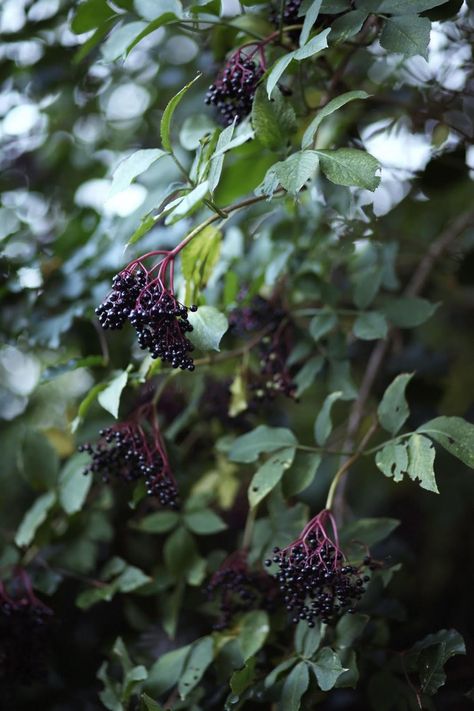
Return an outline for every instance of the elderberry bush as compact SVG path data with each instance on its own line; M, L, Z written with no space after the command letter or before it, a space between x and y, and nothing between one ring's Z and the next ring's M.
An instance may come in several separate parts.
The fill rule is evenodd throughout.
M301 620L306 621L309 627L314 627L316 618L327 624L334 622L341 614L354 612L354 606L362 597L365 591L365 583L369 581L369 576L363 574L364 567L370 565L370 558L366 557L359 567L347 564L337 542L337 532L333 518L329 511L324 510L307 525L299 538L283 550L275 546L273 559L268 559L264 564L269 567L275 562L279 567L276 576L287 611L291 613L292 622L296 624ZM333 526L334 541L329 536L326 530L328 524Z
M251 111L253 101L257 87L264 73L264 67L252 58L261 48L257 47L253 52L247 52L240 50L233 54L214 83L210 85L205 98L205 103L216 107L219 121L225 126L230 125L235 121L239 124Z
M264 571L252 570L248 568L245 551L238 551L229 557L213 575L205 590L208 597L219 601L219 619L213 626L215 630L221 630L228 627L236 614L253 609L263 609L273 613L277 606L279 595L278 588L273 578Z
M151 431L147 431L139 422L133 420L100 430L100 440L95 444L86 443L80 446L78 450L87 452L92 459L83 474L100 475L103 482L107 483L114 479L130 482L144 480L147 494L152 497L157 497L161 505L174 509L178 508L178 490L156 422L152 422Z
M96 309L99 322L104 329L121 329L128 319L136 331L140 348L149 351L152 357L170 363L172 367L191 371L195 368L193 358L189 355L195 348L186 335L194 329L188 318L188 309L176 299L172 291L166 288L160 278L151 278L150 274L139 264L138 269L134 263L132 269L127 268L114 277L112 291ZM193 304L189 309L194 312L198 308Z

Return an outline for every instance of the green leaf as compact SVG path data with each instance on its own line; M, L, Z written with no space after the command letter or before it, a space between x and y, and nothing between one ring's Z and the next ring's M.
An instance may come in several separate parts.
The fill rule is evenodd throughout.
M151 582L151 578L138 568L134 566L128 565L113 582L117 590L123 593L131 592L141 587L146 584Z
M313 339L317 341L334 329L338 321L336 314L330 311L323 311L313 317L309 325L309 332Z
M328 102L317 114L306 129L303 136L301 147L304 149L309 148L313 142L317 131L321 123L325 118L352 101L359 99L365 99L371 96L364 91L356 90L354 91L346 92Z
M380 43L387 51L402 54L407 57L416 55L420 55L426 59L428 55L428 47L430 38L431 24L430 19L412 14L398 15L387 18L382 32L380 36Z
M398 15L411 13L416 14L439 6L448 2L448 0L380 0L377 9L378 12L385 12Z
M198 74L192 81L187 84L170 100L165 109L161 120L160 131L163 148L167 151L172 152L171 135L170 133L171 129L171 124L175 110L187 92L200 77L202 75Z
M215 190L219 183L223 168L225 155L225 152L231 144L235 129L235 123L232 124L223 129L218 138L215 150L211 159L208 180L210 193L214 193Z
M265 642L270 630L268 615L266 612L259 610L254 610L243 615L240 620L239 625L239 629L238 642L241 653L245 662L251 657L258 652Z
M230 679L230 686L233 694L240 696L253 682L255 672L256 658L252 656L241 669L234 671Z
M313 177L319 162L316 154L312 151L300 151L293 154L284 161L279 162L273 165L267 172L261 187L263 194L271 195L277 188L279 184L290 194L297 194L308 180Z
M410 413L408 404L405 397L405 390L414 373L398 375L387 388L379 405L377 411L379 422L384 429L394 435L399 431L407 419Z
M306 11L302 30L301 31L299 41L300 47L305 45L307 42L311 31L319 14L321 8L322 0L313 0Z
M356 337L362 340L370 340L383 339L387 336L388 326L385 316L381 313L376 311L361 313L356 319L353 326L353 332Z
M170 13L177 17L181 17L183 12L181 2L178 0L134 0L134 7L137 13L146 20L151 21L156 19L167 13Z
M368 546L373 546L386 538L398 527L400 523L396 518L366 518L357 520L346 525L340 532L341 542L343 545L352 541L356 541Z
M306 661L301 661L294 667L286 679L283 687L281 699L281 707L287 711L299 711L302 696L306 691L309 685L309 673Z
M209 184L207 180L198 185L188 193L169 204L170 210L165 220L165 225L173 224L193 211L198 207L209 191Z
M361 9L358 9L348 12L337 18L332 24L330 38L333 43L341 43L357 34L361 29L368 15L368 11Z
M364 309L368 307L375 297L379 290L382 282L383 270L379 265L362 268L358 268L357 272L353 274L352 279L354 287L354 303L358 309Z
M122 371L106 386L107 387L98 394L98 401L102 407L116 418L118 418L119 405L122 392L126 385L128 380L128 371Z
M438 493L434 474L433 465L435 457L435 448L427 437L416 434L410 436L406 442L402 444L388 443L376 456L376 466L388 477L392 477L396 483L401 481L406 473L414 481L419 481L421 487L430 491Z
M336 646L341 650L346 649L351 647L356 639L361 635L369 620L369 616L363 614L357 613L349 615L347 614L342 616L338 622L335 629L336 637Z
M341 391L337 391L327 396L319 412L315 421L314 432L315 439L318 445L323 446L326 442L332 430L331 411L333 404L342 397L343 393Z
M321 169L329 180L338 185L350 186L354 186L367 189L372 192L377 188L380 182L380 177L376 174L380 167L378 160L373 156L365 151L352 148L342 148L335 150L318 150L313 152L319 156Z
M285 671L295 665L298 660L295 656L285 660L278 665L269 673L265 679L264 684L265 688L270 688L274 686L277 681L279 676Z
M219 258L222 239L222 233L216 228L210 225L201 231L187 246L182 253L182 273L187 282L191 283L196 289L200 289L206 285Z
M178 689L181 699L184 700L198 683L213 660L214 654L214 646L212 637L208 636L196 641L192 646L188 657L186 660L178 685Z
M187 527L193 532L199 535L209 535L217 533L227 529L227 526L220 516L210 509L202 509L202 510L190 512L184 515L184 521Z
M181 676L187 658L191 649L191 644L186 646L173 650L162 655L151 667L145 687L149 691L155 695L160 695L166 692L177 683Z
M426 437L418 434L413 434L408 440L408 455L409 459L408 474L413 481L419 480L420 486L425 489L435 493L439 493L436 483L434 471L433 467L435 458L435 448L431 441Z
M107 387L107 383L98 383L90 389L88 393L85 397L81 402L79 406L77 415L71 424L71 429L73 433L77 430L84 418L87 412L99 393L103 391Z
M146 694L142 694L140 697L142 711L164 711L163 707Z
M283 492L286 497L294 496L307 488L313 481L319 467L322 458L320 454L312 452L299 451L297 450L295 456L294 461L290 469L284 474L283 481Z
M283 428L274 428L263 425L261 425L250 432L235 439L230 449L228 456L231 461L246 463L256 461L260 454L266 452L273 452L276 450L297 445L298 443L294 435L289 429Z
M328 47L327 38L331 29L325 29L313 38L307 43L298 49L285 55L276 61L269 73L266 84L268 97L270 97L273 91L284 72L292 60L302 61L315 55Z
M308 627L308 625L305 621L301 621L296 625L295 640L295 649L298 654L307 659L311 659L317 650L321 640L321 630L319 624L317 624L312 628Z
M133 37L126 48L126 57L131 52L134 47L150 34L166 24L175 22L177 18L175 14L171 12L165 12L154 20L147 24L145 23L139 23L144 25L143 29Z
M178 579L182 577L191 578L200 560L193 536L183 527L179 527L168 537L163 548L164 558L168 571Z
M444 666L451 657L460 654L467 654L463 638L457 631L452 629L448 630L443 629L436 633L430 634L414 645L407 655L407 663L410 669L418 671L422 692L433 696L446 681L446 675L444 671Z
M392 323L397 326L405 328L415 327L425 322L432 316L438 307L438 304L434 304L422 298L416 297L402 297L390 300L387 300L381 309Z
M474 425L459 417L448 417L442 416L429 421L417 429L417 432L426 434L444 447L449 452L470 468L474 468Z
M324 364L324 357L319 355L311 357L298 372L293 380L296 386L296 392L295 394L298 399L313 383L316 377L322 369Z
M406 475L408 468L408 452L405 444L388 443L383 449L377 452L375 461L377 466L385 476L393 478L395 482L402 481L405 473Z
M287 145L290 133L293 133L296 127L296 116L293 107L284 99L282 94L279 90L274 92L272 98L268 98L264 85L260 85L256 92L252 107L252 124L255 131L255 135L262 145L272 150L281 151Z
M89 455L84 452L72 456L64 466L59 476L58 487L58 493L59 501L63 509L67 514L71 515L81 510L86 498L92 483L92 475L84 475L85 466L89 463L90 459Z
M146 516L139 521L133 523L133 528L148 533L163 533L169 531L175 527L179 520L179 514L173 511L158 511Z
M280 481L284 473L292 464L295 452L295 448L287 448L278 451L269 458L257 471L254 475L249 485L248 494L249 503L251 508L255 508L274 488Z
M105 0L87 0L76 7L77 8L70 24L72 31L76 34L80 34L94 30L116 14L110 7Z
M200 306L196 312L189 312L188 317L190 322L193 327L193 331L189 334L189 338L196 347L204 351L211 350L219 351L220 342L223 336L228 329L228 322L226 316L220 312L213 306Z
M131 44L146 28L146 23L141 21L134 21L114 28L105 42L101 45L101 50L103 61L107 63L111 63L125 55Z
M312 57L328 47L327 38L330 32L330 29L326 29L321 32L312 38L305 44L298 49L294 51L294 59L300 61Z
M111 185L108 197L109 199L127 188L137 176L146 171L154 162L169 154L160 149L142 149L135 152L120 162L113 172Z
M18 547L27 547L33 540L38 529L41 525L46 520L48 513L52 508L56 501L56 494L53 492L48 492L39 497L25 515L15 535L15 542Z
M319 686L322 691L328 691L333 688L340 675L347 669L342 666L340 659L337 653L328 647L323 647L318 653L315 660L311 665L313 671Z

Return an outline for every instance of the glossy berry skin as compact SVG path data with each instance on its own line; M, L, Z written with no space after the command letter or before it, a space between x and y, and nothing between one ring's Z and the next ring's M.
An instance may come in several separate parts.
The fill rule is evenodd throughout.
M272 560L266 561L266 565L279 564L276 576L285 605L295 624L302 620L312 627L317 619L329 625L345 613L354 611L354 606L363 596L368 576L363 576L364 563L357 567L347 564L337 542L337 531L331 513L325 509L306 526L300 538L281 551L277 550ZM327 529L333 526L333 537L328 536Z
M206 588L206 592L209 598L219 599L219 610L220 614L217 622L212 626L216 630L222 630L229 626L237 613L257 608L266 610L270 612L275 610L278 600L278 589L273 578L263 571L250 570L247 564L245 551L238 551L226 559L220 568L214 574Z
M100 431L101 438L96 445L87 444L79 446L79 450L90 454L92 460L83 474L99 475L106 484L114 478L126 482L135 482L141 479L145 481L147 495L158 498L161 505L174 509L178 508L178 492L177 485L171 470L156 422L152 420L151 429L146 430L137 421L132 421L104 429Z
M221 73L207 91L204 103L216 106L219 122L225 126L231 125L234 121L239 124L251 111L256 89L264 73L263 67L251 58L256 52L246 53L239 49L229 60Z
M153 358L160 358L175 368L194 371L194 363L190 353L195 349L186 334L194 330L188 319L188 309L175 298L172 288L167 288L162 278L151 276L156 267L149 271L137 260L115 276L112 283L113 289L95 311L101 326L105 329L122 329L128 319L136 331L140 348L148 350ZM164 274L170 258L162 261L165 267ZM193 305L189 310L196 311L197 307Z

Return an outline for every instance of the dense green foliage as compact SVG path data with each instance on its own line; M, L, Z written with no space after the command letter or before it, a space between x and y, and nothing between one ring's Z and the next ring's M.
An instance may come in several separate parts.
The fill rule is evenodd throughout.
M462 710L474 700L470 629L474 447L472 349L474 235L473 184L474 24L472 0L323 0L286 3L159 0L4 0L0 12L3 35L0 102L1 184L1 386L0 709L19 711L41 705L49 711L188 709L192 711L350 709L386 711L427 708ZM313 567L285 580L295 590L304 576L328 573L314 612L292 622L274 578L294 540Z

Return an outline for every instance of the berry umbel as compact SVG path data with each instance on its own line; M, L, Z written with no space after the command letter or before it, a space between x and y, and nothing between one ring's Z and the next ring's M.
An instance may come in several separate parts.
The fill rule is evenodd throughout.
M214 625L214 629L221 630L229 626L235 614L257 608L273 611L276 605L278 594L278 588L273 578L264 571L250 570L247 563L247 555L245 550L239 550L230 555L212 577L206 588L208 597L218 599L220 616L218 620Z
M239 124L251 111L253 101L257 87L266 69L266 64L263 43L252 43L241 47L231 56L213 84L209 88L206 94L205 103L214 105L218 112L219 121L225 126L231 125L235 121Z
M344 613L354 611L354 606L363 596L369 577L363 574L363 568L370 563L370 558L365 558L361 565L357 567L347 563L339 545L337 528L334 518L329 510L325 509L309 522L303 530L299 538L283 549L275 548L273 559L265 560L265 566L271 566L273 562L278 564L280 570L276 575L287 610L291 613L293 622L306 621L309 627L314 627L316 618L325 623L330 623Z
M151 406L146 406L139 409L135 415L125 422L100 430L100 440L94 445L88 443L80 446L78 450L90 453L91 461L84 474L100 475L106 484L113 478L128 482L145 481L146 491L149 496L157 497L161 505L176 509L178 505L178 491L176 482L171 469L155 412Z
M103 329L121 329L128 320L136 331L140 348L148 350L153 358L159 358L177 368L190 371L194 370L194 362L190 354L194 348L191 342L185 335L194 329L188 319L188 309L175 298L173 285L175 252L153 251L132 262L113 278L111 291L95 311ZM144 260L157 255L165 255L163 259L149 269L145 267ZM193 305L188 308L194 312L198 308Z

